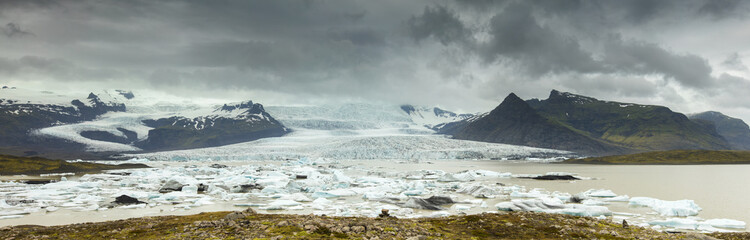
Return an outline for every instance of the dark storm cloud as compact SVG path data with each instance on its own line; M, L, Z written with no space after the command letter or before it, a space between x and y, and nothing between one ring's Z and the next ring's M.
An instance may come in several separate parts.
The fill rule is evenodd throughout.
M583 52L576 40L556 33L550 29L540 25L532 14L531 7L525 4L515 4L505 7L504 11L494 16L490 21L489 33L492 37L487 43L481 44L478 50L487 61L493 61L500 56L522 61L524 66L527 66L534 74L543 74L551 72L564 71L588 72L597 71L599 67L591 58L589 53Z
M34 36L34 34L30 32L22 30L20 26L16 23L10 22L12 23L7 23L4 28L2 28L3 33L8 37L17 37L30 36Z
M725 32L715 31L719 37L740 38L745 35L730 30L746 28L749 2L733 0L603 0L417 0L413 1L391 0L228 0L206 1L177 0L163 1L132 0L114 1L84 0L9 0L0 2L0 20L5 40L0 46L0 74L10 79L42 79L67 83L82 82L86 86L93 82L132 82L134 86L179 92L185 89L211 89L216 91L259 90L294 95L306 94L323 98L345 96L442 105L450 97L455 107L496 105L497 96L512 91L528 94L545 94L552 88L608 96L621 96L633 98L680 99L676 94L683 90L719 92L727 85L742 87L748 76L723 77L717 69L745 70L741 56L750 50L744 45L715 47L707 44L694 48L674 44L707 39L701 32L713 29L713 23L729 24ZM651 36L677 28L682 29L683 36Z
M428 7L424 9L422 14L418 16L412 16L407 22L410 34L417 41L423 40L429 37L433 37L443 44L445 45L456 42L465 43L470 36L470 32L452 11L443 6Z
M540 6L531 5L527 2L515 2L504 5L503 9L489 20L487 33L490 37L488 41L465 44L466 48L479 54L485 61L490 62L509 60L519 64L531 74L536 76L553 73L573 72L582 74L593 73L613 73L646 75L657 74L676 81L685 86L698 88L714 86L714 79L710 76L713 70L705 59L696 55L675 53L653 43L631 40L625 40L614 34L597 40L602 43L602 51L600 59L595 59L594 53L583 50L575 36L568 36L540 24L534 13L534 8L541 8L544 12L551 11L555 6L564 5L562 12L581 5L580 1L560 1L555 3L541 2ZM433 36L442 43L476 41L467 37L472 35L456 15L441 7L435 9L427 8L422 15L410 18L410 22L426 22L431 19L434 24L410 25L414 39L419 40ZM655 11L666 8L661 5L670 3L651 3L654 1L628 1L630 9L628 18L648 19L654 17ZM603 28L598 31L608 31Z
M741 11L746 10L747 5L743 5L741 0L711 0L707 1L699 8L698 13L708 15L715 18L722 18L730 16L734 16L738 14L745 14Z

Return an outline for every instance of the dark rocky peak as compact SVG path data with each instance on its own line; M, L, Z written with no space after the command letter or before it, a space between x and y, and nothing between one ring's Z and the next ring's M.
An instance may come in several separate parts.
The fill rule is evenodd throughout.
M132 91L119 90L115 90L116 92L124 97L129 100L134 98L135 97Z
M99 100L99 97L92 92L88 95L87 99L94 100L94 99Z
M414 112L416 111L415 107L411 105L401 105L400 108L405 112L410 115Z
M458 116L456 113L445 110L435 107L433 110L435 115L437 116L444 117L454 117Z
M236 110L246 110L245 113L250 114L260 114L265 112L264 108L261 104L257 103L254 103L250 100L236 104L232 105L229 105L225 104L218 110L223 111L230 112Z
M507 113L512 113L519 114L529 112L536 112L526 102L513 93L510 93L503 101L500 105L490 112L490 114L497 114L502 112Z

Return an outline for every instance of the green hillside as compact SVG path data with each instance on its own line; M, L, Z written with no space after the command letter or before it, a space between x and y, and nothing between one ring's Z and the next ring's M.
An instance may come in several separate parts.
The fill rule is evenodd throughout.
M702 150L673 150L671 151L664 151L652 152L624 155L600 157L595 157L580 159L567 159L564 163L589 164L621 164L625 165L630 164L750 164L750 151L736 151L724 150L720 151Z
M690 121L684 114L673 112L667 107L603 101L588 97L553 90L547 100L529 100L528 103L544 117L554 120L578 130L590 137L603 140L614 145L632 149L636 151L651 151L685 149L704 149L713 150L730 149L729 144L716 131L713 127Z

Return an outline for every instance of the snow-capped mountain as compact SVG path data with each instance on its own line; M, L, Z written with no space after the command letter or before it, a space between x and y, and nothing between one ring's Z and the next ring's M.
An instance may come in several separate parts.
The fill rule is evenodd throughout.
M47 155L103 152L112 153L148 150L152 151L172 149L182 149L221 145L253 140L264 137L280 136L290 131L267 113L262 105L251 101L229 104L218 104L214 101L194 100L146 92L143 97L138 93L120 90L106 90L88 94L87 98L80 100L73 96L45 91L38 91L7 88L0 91L0 119L3 123L4 134L0 140L0 149L20 149L27 155ZM15 154L22 154L16 150Z

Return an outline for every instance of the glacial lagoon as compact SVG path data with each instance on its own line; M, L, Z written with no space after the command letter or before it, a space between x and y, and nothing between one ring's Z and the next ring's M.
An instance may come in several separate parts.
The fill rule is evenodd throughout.
M288 161L228 161L148 162L154 169L114 171L132 173L126 176L105 173L80 176L65 176L69 183L59 182L48 187L43 185L29 186L18 183L3 183L0 187L0 195L7 199L36 199L36 203L24 204L0 204L0 226L29 224L54 225L161 215L184 215L210 211L232 211L251 206L266 213L317 214L349 216L374 216L383 208L390 209L397 217L425 217L498 211L495 204L522 199L533 199L538 195L548 195L554 198L567 198L594 189L608 190L620 197L648 197L669 201L690 199L701 208L696 216L662 216L650 207L634 207L626 201L610 201L606 198L588 197L612 212L611 216L602 216L619 222L625 219L632 224L655 227L663 230L672 228L654 226L655 223L678 219L699 223L711 219L733 219L750 223L750 191L745 190L750 182L750 165L683 165L675 166L653 165L624 166L563 164L496 160L444 160L422 161L370 160L344 161L292 160ZM406 201L409 197L426 198L434 195L449 196L459 203L444 206L443 210L428 210L411 208ZM190 184L201 182L225 187L211 186L206 192L198 193L191 187L173 193L158 193L161 183L170 179L177 180ZM548 181L519 178L526 176L542 175L550 172L573 173L583 179L571 181ZM137 197L149 204L103 208L106 204L121 194ZM484 186L496 194L488 198L479 198L460 191L466 186ZM255 190L243 193L232 186L250 182L264 185L264 190ZM309 175L311 179L295 179L297 175ZM714 230L744 230L735 228L710 228ZM227 166L224 168L211 168L216 163ZM300 188L308 189L301 192L287 190ZM382 200L389 197L400 200Z

